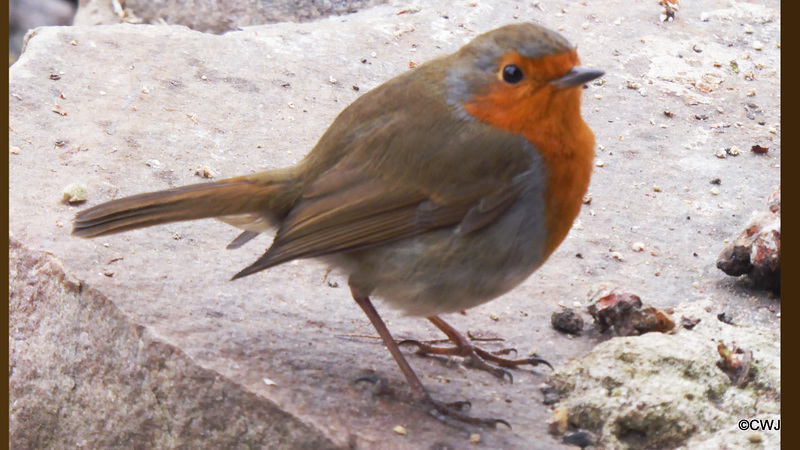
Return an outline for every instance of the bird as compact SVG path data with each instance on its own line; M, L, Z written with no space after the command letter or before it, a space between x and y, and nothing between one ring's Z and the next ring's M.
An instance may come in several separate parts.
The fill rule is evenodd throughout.
M476 367L500 377L511 376L506 368L549 363L539 357L512 359L481 349L438 316L481 305L513 289L539 268L565 238L580 210L592 174L595 142L593 133L580 114L583 85L605 74L601 70L581 65L576 48L565 37L541 25L529 22L506 25L477 36L454 53L426 62L363 94L340 113L308 154L294 166L116 199L77 212L71 234L88 239L171 222L215 218L243 230L227 248L239 248L263 232L274 232L272 243L259 259L233 276L232 281L293 260L315 257L346 274L352 297L367 316L402 371L414 397L431 415L449 423L493 427L509 423L502 419L474 417L464 412L465 402L446 403L432 398L399 348L400 344L416 344L419 354L459 355ZM372 302L372 297L411 316L424 317L448 336L453 347L436 347L412 340L396 343Z

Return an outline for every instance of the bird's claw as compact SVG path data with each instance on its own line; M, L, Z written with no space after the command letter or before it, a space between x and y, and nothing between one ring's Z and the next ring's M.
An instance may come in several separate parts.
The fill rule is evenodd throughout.
M456 402L451 402L446 404L447 407L456 409L460 411L470 410L471 408L471 402L469 401L454 401Z
M373 385L373 394L379 396L389 395L392 394L392 390L389 386L389 384L385 377L377 373L368 373L363 375L362 375L355 379L353 383L367 382Z
M486 427L494 429L498 424L502 424L511 429L511 425L506 421L502 419L484 418L471 417L463 413L464 409L469 409L472 404L468 401L458 401L450 403L444 403L434 400L427 396L424 401L430 408L428 411L430 415L447 424L469 432L468 425Z
M496 352L491 353L477 347L473 347L474 353L484 360L493 362L502 367L507 367L511 368L526 365L536 366L540 364L543 364L553 369L552 365L547 361L542 358L535 356L519 359L507 359L496 356Z
M401 346L409 344L417 347L416 353L422 356L437 355L460 356L466 358L465 365L470 367L488 372L501 379L508 377L509 382L513 383L513 374L504 368L513 368L524 365L534 366L542 364L552 367L546 360L535 356L521 359L509 359L501 357L501 355L517 354L517 350L513 348L502 349L494 352L489 352L469 343L456 344L451 347L437 347L416 340L408 339L397 343Z
M513 383L513 376L510 371L503 368L492 365L479 355L476 350L476 354L467 356L464 364L469 367L485 371L490 373L503 380L507 376L510 383Z
M497 355L507 355L513 352L515 355L519 352L514 348L506 348L504 349L498 350L490 353Z

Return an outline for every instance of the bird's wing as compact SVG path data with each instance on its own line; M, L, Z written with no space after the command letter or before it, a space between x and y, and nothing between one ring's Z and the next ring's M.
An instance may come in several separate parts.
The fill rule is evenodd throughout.
M419 124L420 128L414 129L413 119L406 117L399 120L384 121L369 132L375 136L361 136L350 144L359 146L349 150L335 166L322 173L305 188L302 197L282 223L269 250L256 262L239 273L234 278L242 277L291 260L367 248L439 228L451 226L462 234L472 233L490 224L512 205L526 186L531 165L531 148L523 138L500 132L487 133L486 125L476 122L458 123L461 129L432 132L423 128L432 124Z

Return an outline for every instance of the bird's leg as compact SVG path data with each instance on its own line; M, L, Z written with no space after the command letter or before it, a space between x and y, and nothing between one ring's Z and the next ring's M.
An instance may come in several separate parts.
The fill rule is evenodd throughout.
M494 428L499 422L511 428L507 421L500 419L491 419L471 417L461 412L464 408L469 407L470 403L465 401L450 403L443 403L431 398L427 391L406 360L385 324L372 304L368 296L358 294L351 288L354 300L362 308L400 368L412 390L414 398L428 407L429 414L448 424L465 430L464 424L486 426Z
M513 383L513 375L503 367L512 368L524 365L530 365L535 366L541 364L546 365L552 369L551 365L544 359L537 357L514 359L503 358L497 355L504 355L517 351L513 349L505 349L494 352L489 352L474 345L468 339L447 323L437 316L432 316L427 319L448 336L449 340L453 342L454 347L436 347L414 340L401 341L399 345L410 344L417 346L417 353L421 355L452 355L464 357L468 366L487 371L500 378L507 376Z

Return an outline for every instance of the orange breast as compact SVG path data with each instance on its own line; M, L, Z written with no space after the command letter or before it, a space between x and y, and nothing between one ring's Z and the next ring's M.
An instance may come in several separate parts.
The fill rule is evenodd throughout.
M500 62L498 70L510 63L517 64L526 75L526 80L516 85L509 85L499 80L483 95L473 97L463 105L466 111L477 119L485 122L505 131L526 137L541 155L546 166L547 186L544 194L548 240L545 246L545 258L549 256L565 238L580 210L583 196L588 188L594 155L594 136L580 115L581 86L558 90L546 83L564 74L579 63L577 54L573 51L533 60L525 58L515 52L507 53Z

